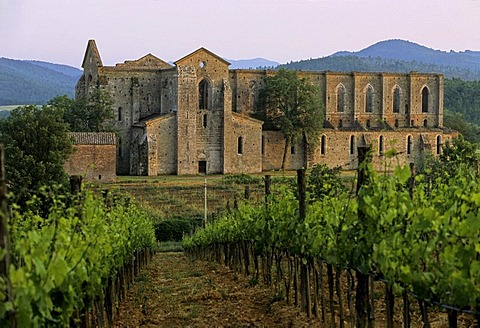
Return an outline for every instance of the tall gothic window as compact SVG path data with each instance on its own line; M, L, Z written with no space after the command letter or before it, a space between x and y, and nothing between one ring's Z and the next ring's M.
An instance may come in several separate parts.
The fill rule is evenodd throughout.
M401 98L400 92L400 88L401 87L397 86L394 88L393 97L393 112L395 113L399 113L400 111L400 96Z
M429 91L427 87L425 86L422 90L422 112L426 113L427 111L428 113L429 99Z
M122 121L123 117L123 111L122 107L119 107L118 109L118 113L117 117L118 121Z
M346 95L346 91L344 86L342 85L344 84L341 84L337 86L336 92L337 108L337 112L343 112L345 111L345 107L346 99L345 100Z
M372 86L370 85L368 85L365 91L365 112L369 112L369 113L373 112L374 96L374 90Z
M204 78L199 84L199 98L198 96L199 102L199 109L208 109L208 100L209 102L208 95L208 83Z

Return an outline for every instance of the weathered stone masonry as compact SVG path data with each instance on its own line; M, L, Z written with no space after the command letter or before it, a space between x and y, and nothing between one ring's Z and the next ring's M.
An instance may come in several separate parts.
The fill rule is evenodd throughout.
M117 144L117 173L136 175L238 173L251 173L281 168L284 140L279 132L262 130L263 122L252 117L259 92L263 87L265 78L276 73L270 70L231 70L227 61L205 49L201 48L175 62L173 66L150 54L134 61L126 61L113 67L103 66L96 44L89 40L82 66L84 73L77 84L76 97L86 97L93 88L101 88L109 92L114 98L115 124L118 131ZM325 126L315 146L293 145L288 152L287 169L294 169L316 163L323 163L348 169L356 169L356 146L371 145L374 149L374 164L380 169L387 165L412 162L426 152L437 155L442 144L457 135L443 127L443 76L435 74L405 74L348 72L299 72L300 77L307 79L320 88L325 108ZM384 153L393 147L400 153L395 159L386 159Z

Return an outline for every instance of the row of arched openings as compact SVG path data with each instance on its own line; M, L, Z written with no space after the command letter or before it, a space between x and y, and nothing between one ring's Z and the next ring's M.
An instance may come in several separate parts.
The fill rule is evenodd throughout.
M344 112L346 108L346 89L343 84L339 84L336 89L336 98L337 112ZM369 113L373 112L375 96L375 90L369 83L364 90L365 98L365 112ZM400 86L396 85L393 89L392 94L392 103L393 113L400 113L402 91ZM422 112L428 112L429 102L429 90L427 86L424 86L421 91L422 103ZM408 111L408 107L406 104L406 112Z
M406 151L407 155L412 155L413 151L413 137L408 134L406 142ZM378 139L378 151L379 155L383 155L385 150L385 139L383 135L380 135ZM442 138L439 134L436 138L436 147L435 151L437 155L441 154L441 150L443 145L442 142ZM350 155L354 155L356 146L356 139L353 134L350 138ZM325 154L325 143L326 141L325 136L322 136L321 147L321 154Z

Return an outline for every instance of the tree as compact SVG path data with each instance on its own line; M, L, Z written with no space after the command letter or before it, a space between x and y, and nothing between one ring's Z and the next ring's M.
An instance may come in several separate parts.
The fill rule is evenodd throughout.
M23 204L41 187L45 185L51 185L55 183L67 185L68 179L63 167L65 161L73 150L72 141L68 136L68 126L63 119L63 110L52 106L39 107L32 105L15 108L11 113L9 117L0 121L0 142L5 145L5 158L6 172L9 190L14 193L14 201Z
M114 117L113 111L112 110L113 100L110 94L101 89L97 88L89 95L88 99L82 99L74 100L66 96L62 96L56 97L49 101L48 104L64 110L64 120L69 126L71 131L76 132L111 132L113 129L111 123Z
M458 112L451 112L445 109L444 114L444 126L451 128L459 132L463 136L465 140L474 143L480 143L480 127L473 123L471 123L465 119L464 115Z
M273 76L267 77L265 81L265 86L259 94L258 111L266 122L266 128L272 126L282 132L285 140L285 145L282 162L282 169L284 169L286 160L287 151L291 145L302 137L314 144L316 143L320 131L323 125L324 116L324 112L319 89L315 86L305 79L299 79L296 71L292 71L281 69Z

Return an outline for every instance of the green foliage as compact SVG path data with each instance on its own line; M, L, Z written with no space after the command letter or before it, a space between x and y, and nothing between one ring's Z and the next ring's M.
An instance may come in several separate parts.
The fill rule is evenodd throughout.
M349 267L361 272L379 276L386 280L397 292L407 288L422 299L432 299L451 306L476 308L480 295L479 264L480 238L478 231L480 227L480 185L477 174L461 169L454 171L448 179L438 183L436 188L426 192L430 183L425 175L416 176L416 189L410 190L410 167L397 167L392 175L378 175L367 165L368 183L360 188L358 200L347 194L325 195L321 199L307 201L306 218L302 223L298 218L298 202L291 191L285 190L279 195L272 195L267 206L244 206L202 229L192 236L184 239L183 244L187 252L214 250L217 244L241 245L246 242L251 242L260 255L273 250L287 251L290 256L295 254L303 260L314 258L325 261L339 269ZM464 157L461 152L457 155L445 154L446 158L456 161Z
M203 218L198 218L196 219L175 217L159 221L155 223L155 232L156 240L160 242L173 241L181 241L184 235L191 233L195 229L203 224Z
M467 141L461 135L450 142L447 141L443 147L440 155L436 158L426 156L420 159L417 164L417 171L425 176L431 184L429 188L435 188L437 183L444 183L453 176L460 170L472 172L477 172L480 161L480 155L478 145Z
M103 292L109 278L115 277L119 270L130 261L134 252L155 246L153 223L149 216L128 202L116 199L115 204L106 205L102 200L87 193L79 205L68 206L64 197L56 197L47 216L40 216L32 212L26 211L20 214L18 206L13 208L11 221L12 263L10 270L10 278L14 293L13 306L18 327L68 327L74 311L80 311L92 306L93 299L103 299ZM0 303L0 314L4 313L8 304Z
M259 116L269 125L281 131L285 139L285 146L282 164L282 170L285 166L285 163L287 150L292 144L302 138L307 138L305 139L314 144L323 125L324 117L324 108L322 103L319 89L315 86L305 79L299 79L296 71L292 71L280 69L276 74L265 79L265 87L261 91L259 95L259 100L257 104Z
M260 183L261 181L261 177L255 176L250 175L242 173L243 174L230 175L226 175L223 179L223 181L227 184L249 184Z
M451 79L446 79L445 82L444 105L447 110L454 113L461 113L467 122L480 125L480 77L475 81L465 81L457 78Z
M113 131L113 127L111 126L111 122L114 117L112 108L113 102L112 96L102 89L97 88L89 95L88 99L83 99L75 100L71 99L67 96L59 96L49 101L49 105L64 109L64 116L65 122L67 122L71 131L76 132L109 132Z
M318 164L313 166L307 178L307 192L309 192L313 200L320 200L326 196L334 196L343 192L347 190L342 181L340 177L341 169L340 167L331 169L327 165L323 164Z
M5 145L5 158L6 172L9 188L14 194L14 201L24 204L28 198L42 186L56 184L66 185L68 181L62 165L72 152L72 141L67 137L68 127L63 120L63 110L52 106L23 106L13 110L8 118L0 120L0 142Z
M480 126L474 123L469 122L465 119L464 115L459 112L450 112L449 110L445 110L444 115L444 126L452 129L459 132L463 136L465 140L470 142L480 144Z

